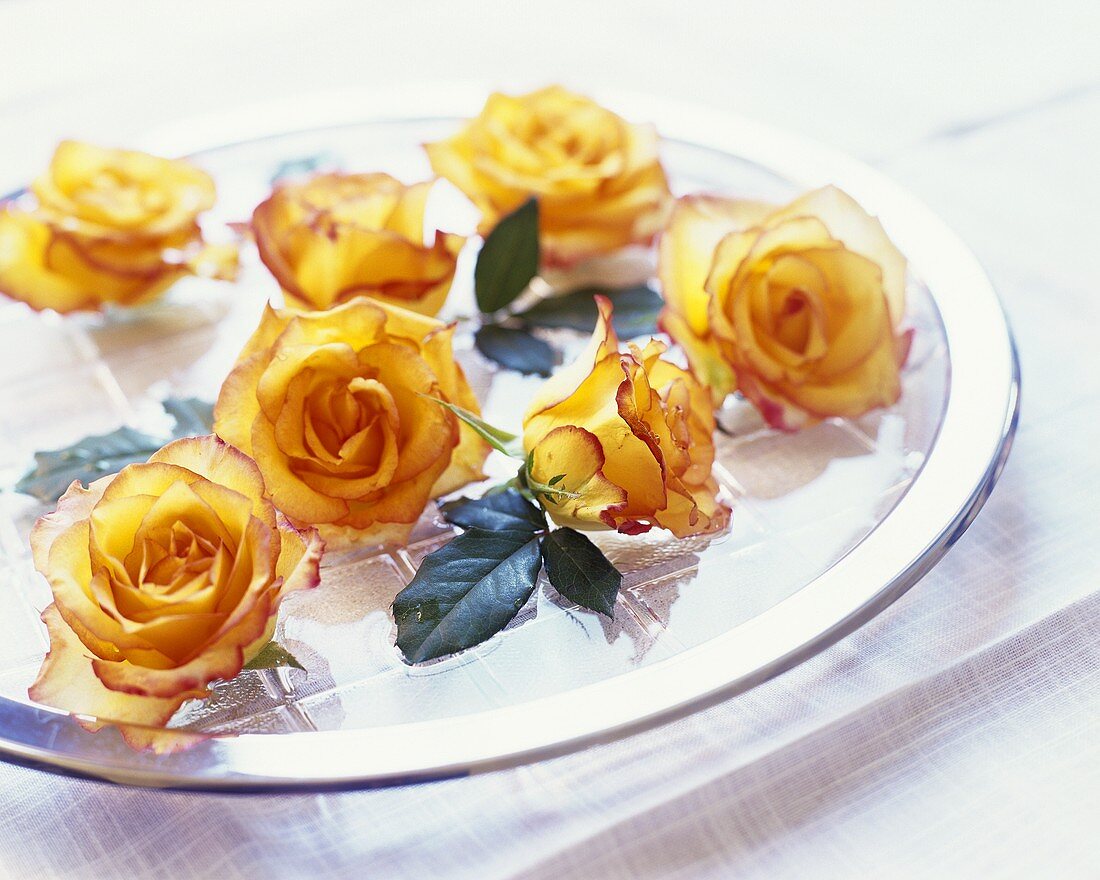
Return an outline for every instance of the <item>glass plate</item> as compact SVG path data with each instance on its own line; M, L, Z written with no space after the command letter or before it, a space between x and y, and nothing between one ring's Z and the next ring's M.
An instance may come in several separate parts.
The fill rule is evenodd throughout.
M569 606L544 585L501 636L462 654L417 667L404 665L394 647L389 605L425 556L453 534L430 505L407 547L390 553L366 548L327 555L319 589L291 596L282 607L277 637L307 668L247 672L216 687L209 701L185 705L171 726L224 735L177 755L157 757L127 749L114 729L88 734L63 713L31 703L26 694L47 646L38 613L51 596L30 562L27 532L44 509L23 495L0 494L0 752L8 758L127 783L209 789L286 788L379 784L457 775L540 758L658 724L740 692L798 663L873 617L921 577L962 533L987 497L1008 453L1018 403L1018 367L1008 328L989 282L969 252L925 207L874 171L842 155L741 119L639 97L597 95L628 118L654 121L664 136L663 156L675 193L705 190L782 201L809 187L836 182L878 216L911 262L908 322L917 330L898 405L857 420L833 420L793 436L770 431L746 403L733 401L721 412L716 474L735 511L731 532L715 539L677 540L659 531L635 538L603 533L594 537L626 575L613 621ZM191 278L153 307L92 318L37 315L15 303L0 307L0 479L10 486L36 449L53 448L125 422L155 430L162 396L213 398L276 284L250 249L237 287ZM189 153L218 180L219 202L206 227L247 219L276 173L312 165L387 171L410 182L431 173L419 144L453 132L458 116L477 112L484 90L452 87L383 98L342 93L302 104L254 108L228 118L196 120L151 138L145 147L169 154ZM538 381L497 370L472 350L469 323L458 334L459 356L491 422L512 427ZM441 182L432 196L428 228L471 229L476 218L458 194ZM444 318L473 314L468 246ZM557 330L554 339L570 359L584 342L583 335ZM503 478L510 465L491 460Z

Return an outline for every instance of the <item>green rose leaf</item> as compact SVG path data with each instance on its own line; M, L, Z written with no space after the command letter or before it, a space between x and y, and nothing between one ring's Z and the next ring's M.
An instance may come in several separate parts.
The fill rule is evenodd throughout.
M585 288L559 296L552 296L542 300L516 317L529 326L549 328L567 328L589 333L595 328L598 312L593 296L606 295L614 305L613 326L620 337L628 339L657 332L657 320L663 305L662 297L646 284L620 289Z
M191 397L187 399L169 399L163 402L164 409L175 419L175 426L168 437L152 436L125 425L107 434L86 437L68 447L35 453L35 464L14 486L15 491L30 495L47 504L55 502L74 480L87 484L103 476L114 473L129 464L143 462L169 441L185 437L206 434L211 430L213 406Z
M458 418L469 426L494 449L508 456L519 458L523 456L522 447L518 436L495 427L468 410L464 408L430 395L421 395L433 401L455 414Z
M243 670L259 670L277 668L294 668L305 672L305 667L285 648L272 640L254 658L244 665Z
M534 590L542 563L538 537L529 531L471 528L445 546L427 556L409 585L396 596L392 610L398 627L397 646L409 663L418 663L455 653L483 642L504 628L525 604Z
M172 433L175 438L204 435L212 432L214 419L214 405L196 398L170 398L163 401L162 405L166 412L176 420Z
M15 491L33 496L44 503L54 503L75 479L87 484L102 476L116 472L128 464L146 461L165 441L138 431L128 426L123 426L108 434L89 436L68 447L35 453L35 465L15 484Z
M461 498L442 506L442 514L448 521L465 529L476 528L491 530L510 530L534 533L544 531L548 526L542 510L530 502L515 488L510 487L502 491L487 495L475 500Z
M475 335L475 346L482 355L508 369L525 374L535 374L545 377L550 376L555 363L555 353L553 348L546 342L533 336L525 330L505 327L489 323L479 328Z
M539 213L537 199L531 198L513 212L503 217L486 237L476 262L474 273L475 292L478 306L483 312L490 313L506 307L522 293L538 272L540 259L539 236Z
M550 583L563 597L583 607L613 617L614 604L622 583L622 576L595 544L583 534L570 528L560 528L549 533L543 542L542 550Z

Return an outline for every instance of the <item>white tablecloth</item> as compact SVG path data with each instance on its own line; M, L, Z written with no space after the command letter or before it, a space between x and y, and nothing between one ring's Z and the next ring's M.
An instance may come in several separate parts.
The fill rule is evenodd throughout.
M1100 299L1095 264L1100 231L1100 7L1089 0L895 4L758 0L723 4L459 2L392 3L100 2L93 4L0 0L0 185L33 173L60 135L127 143L154 127L194 114L343 84L394 89L411 80L480 79L506 87L559 80L580 88L625 88L732 109L830 142L872 162L920 194L956 228L983 259L1002 294L1022 352L1025 403L1015 450L995 495L969 532L924 582L875 621L801 667L705 713L624 741L525 768L415 787L321 795L211 796L126 789L0 764L0 875L23 878L206 877L219 878L365 877L1100 877L1100 528L1098 524L1100 369Z

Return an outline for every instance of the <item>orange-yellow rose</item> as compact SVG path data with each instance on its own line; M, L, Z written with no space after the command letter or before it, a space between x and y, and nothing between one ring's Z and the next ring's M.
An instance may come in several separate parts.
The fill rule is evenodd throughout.
M268 309L224 384L215 407L215 433L256 457L275 504L296 522L323 526L326 534L381 543L403 543L429 500L483 476L480 470L490 448L469 428L431 398L442 399L477 413L479 406L451 350L454 326L393 306L361 297L327 311L301 312Z
M663 328L685 349L693 369L712 388L717 404L732 390L742 391L772 426L791 431L829 417L856 417L874 408L894 404L900 395L900 370L908 353L910 333L898 330L904 314L906 262L877 221L841 190L828 187L808 193L783 207L707 196L689 196L678 201L660 244L659 270L666 306L661 319Z
M569 265L586 258L609 253L634 243L649 243L661 227L670 197L667 180L658 156L658 138L652 126L633 125L589 99L553 85L520 97L493 93L478 116L450 139L425 145L433 169L461 189L483 214L480 230L483 234L532 195L538 197L543 258L551 265Z
M75 481L61 498L56 511L38 520L31 537L35 566L50 582L55 601L42 614L50 635L50 650L29 693L33 700L72 712L94 716L97 722L116 722L131 745L169 751L180 743L171 733L142 729L162 727L186 700L205 697L210 682L232 678L272 638L279 604L288 592L316 586L322 543L314 530L298 531L265 498L265 485L254 461L213 436L176 440L153 455L148 463L131 465L86 487Z
M386 173L354 174L331 173L316 176L305 182L279 185L254 211L251 228L262 260L281 285L289 308L325 309L363 294L430 316L439 312L451 287L458 254L466 240L461 235L436 231L432 245L424 245L424 214L431 181L406 186Z
M153 299L184 275L195 274L232 279L236 271L236 247L204 244L196 217L215 203L214 183L207 174L184 161L169 160L134 151L108 149L66 140L58 145L48 171L31 185L32 203L25 207L16 202L0 208L0 291L33 307L64 312L99 308L108 303L132 305Z
M680 537L717 532L727 527L731 509L717 499L718 486L712 475L714 418L709 394L690 372L662 358L667 346L652 339L644 349L633 345L623 354L611 324L611 305L605 297L597 297L600 319L587 350L573 363L543 384L525 416L523 444L531 458L530 475L536 481L575 496L545 494L541 496L551 517L560 525L586 529L612 528L624 533L640 534L657 525Z

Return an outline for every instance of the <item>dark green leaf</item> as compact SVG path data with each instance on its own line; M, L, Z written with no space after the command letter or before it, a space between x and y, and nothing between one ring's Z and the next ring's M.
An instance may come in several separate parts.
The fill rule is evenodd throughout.
M87 437L64 449L35 452L35 466L24 475L14 487L17 492L31 495L45 503L51 503L57 500L75 479L86 484L102 476L116 472L128 464L145 461L164 444L165 440L150 436L127 426L123 426L108 434Z
M512 213L504 216L487 236L479 253L474 272L475 291L478 307L484 312L494 312L510 304L528 285L538 272L540 259L539 238L539 213L537 199L531 198Z
M522 457L522 448L519 444L518 436L502 430L493 426L468 410L430 395L422 395L454 413L458 418L468 425L492 447L506 455L513 457Z
M510 530L536 532L547 529L546 520L542 510L531 503L516 488L509 488L504 491L487 495L475 500L462 498L444 505L442 509L443 516L450 522L463 528L479 528L489 530Z
M598 294L608 296L614 307L613 324L616 331L624 340L657 332L657 319L664 302L659 294L645 284L632 287L619 289L588 288L544 299L516 317L528 325L549 328L568 328L590 333L595 327L598 314L593 297Z
M553 531L544 539L542 549L549 582L563 597L585 608L604 614L609 617L613 616L615 600L621 587L622 575L607 559L599 548L581 533L569 528L561 528Z
M479 328L475 335L475 347L487 358L509 369L526 374L536 374L547 377L551 374L555 361L554 350L544 341L533 336L525 330L503 327L498 325L488 324Z
M194 398L168 398L162 402L163 409L176 420L173 432L174 437L200 436L211 433L213 429L213 404Z
M305 667L288 651L276 642L272 641L263 648L258 655L243 666L245 670L258 670L276 668L293 668L305 671Z
M163 402L164 409L176 420L173 429L168 437L154 437L125 425L107 434L86 437L66 448L35 452L35 465L15 485L15 491L33 496L45 503L55 502L75 479L86 484L103 476L114 473L129 464L143 462L170 440L211 433L214 406L193 398L183 399L171 398Z
M528 531L501 530L495 531L472 528L424 559L411 583L395 597L393 611L398 628L397 645L409 663L417 663L455 653L487 640L506 626L529 599L535 587L541 566L539 539Z

